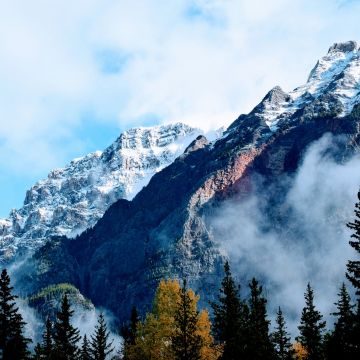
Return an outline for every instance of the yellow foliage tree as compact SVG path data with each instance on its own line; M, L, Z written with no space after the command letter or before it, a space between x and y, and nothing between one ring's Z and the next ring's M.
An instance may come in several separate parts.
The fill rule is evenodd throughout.
M178 280L161 280L157 289L154 299L152 312L147 314L143 323L139 324L135 344L129 350L129 360L173 360L174 356L171 344L171 339L176 330L175 325L175 319L176 307L180 300L180 296L181 288ZM216 360L221 354L220 348L214 346L212 336L210 335L211 325L207 311L203 310L199 314L197 330L202 339L201 360ZM191 304L196 311L199 298L190 288L187 293L192 301Z
M209 317L208 310L203 310L199 313L198 326L197 324L198 329L197 333L201 336L202 341L201 356L201 360L215 360L220 357L222 353L222 349L221 345L215 345L213 337L211 335L211 323Z
M297 360L303 360L307 359L307 356L308 354L305 348L301 343L297 342L296 341L293 345L294 353L294 358Z

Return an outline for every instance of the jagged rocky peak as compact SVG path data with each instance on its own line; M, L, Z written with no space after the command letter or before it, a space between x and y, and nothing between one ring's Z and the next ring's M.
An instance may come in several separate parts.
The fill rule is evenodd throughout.
M209 143L206 137L202 135L200 135L185 149L184 154L188 154L191 152L195 151L204 147L209 144Z
M360 98L360 50L358 44L354 41L347 41L349 42L336 43L330 47L328 53L319 60L311 71L307 81L305 84L295 89L288 94L279 87L273 88L256 108L252 112L262 118L272 131L276 131L280 124L289 120L297 110L304 109L316 101L317 107L325 109L334 107L329 102L336 103L336 116L344 116L350 113L354 105Z
M346 53L356 51L359 49L358 45L356 41L349 41L345 42L335 43L329 48L328 53L335 52L341 52Z
M307 83L322 80L331 80L332 77L340 73L345 69L349 62L351 62L358 52L358 44L354 41L350 41L342 43L336 43L332 45L329 49L327 54L320 59L310 73Z
M283 89L279 86L275 86L273 89L272 88L264 98L262 102L265 103L276 105L278 105L283 102L289 101L290 99L290 95L283 91Z
M285 104L291 99L289 94L283 91L280 86L276 86L270 90L262 100L254 109L252 112L253 113L258 115L264 119L267 125L270 125L271 120L277 118L281 112Z
M194 129L187 125L182 123L176 123L163 126L157 126L149 128L142 127L138 128L134 128L126 131L121 134L115 143L119 149L134 149L145 148L149 149L155 147L163 147L168 145L174 142L178 138L186 135L193 132Z
M261 101L250 113L255 115L261 118L264 126L268 126L271 130L275 131L277 129L276 125L277 121L275 121L283 112L283 110L289 100L291 100L290 95L284 92L280 86L276 86L270 90ZM238 120L235 124L236 126L241 123L240 116ZM229 129L234 128L234 124L229 127Z
M103 152L97 151L71 161L69 165L63 168L52 170L47 178L36 183L26 194L23 207L19 209L11 211L8 219L0 220L0 260L11 257L19 249L36 248L44 242L47 237L61 235L74 236L93 225L99 220L110 205L121 198L130 200L148 183L152 175L173 162L176 157L182 154L184 150L202 131L181 123L160 126L135 128L126 131L119 136L116 141Z

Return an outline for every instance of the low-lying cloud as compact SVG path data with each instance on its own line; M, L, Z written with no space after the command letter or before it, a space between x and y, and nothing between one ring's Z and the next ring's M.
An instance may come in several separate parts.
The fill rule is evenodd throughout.
M304 293L307 282L311 283L315 291L315 303L332 326L332 320L329 314L334 311L334 305L340 285L345 279L346 261L355 257L355 253L348 244L350 233L346 226L347 222L353 219L353 211L360 183L360 159L359 154L343 162L335 161L331 155L341 139L336 139L329 135L325 136L310 146L298 171L293 180L278 179L291 186L281 206L273 210L280 212L269 216L282 218L282 223L276 225L266 213L263 206L267 200L267 189L261 189L260 195L254 195L245 201L239 202L230 201L221 209L213 220L214 231L221 240L221 244L229 255L233 270L240 282L245 286L250 277L257 276L263 281L269 301L269 312L274 314L279 304L288 316L290 330L295 336L301 311L304 304Z
M104 309L94 309L93 311L79 312L75 312L73 317L72 324L77 328L78 328L82 337L86 335L91 342L91 337L95 332L95 328L98 323L98 317L101 313L103 314L109 331L110 331L109 338L109 342L112 342L112 346L114 350L112 354L113 355L120 351L123 341L122 337L118 335L120 329L116 329L116 324L115 319L111 312Z
M89 341L91 341L91 337L95 335L96 326L98 325L98 318L101 313L103 314L109 331L109 337L108 341L111 342L114 349L111 355L114 355L120 351L122 347L123 341L122 337L118 334L120 329L117 329L117 324L113 315L105 309L81 309L80 306L75 306L73 316L71 320L72 325L78 329L82 338L78 345L81 346L84 335L86 335ZM17 301L17 305L22 316L25 322L24 331L25 336L32 340L30 347L32 350L38 342L43 343L42 335L45 329L44 321L39 315L35 309L29 306L26 300L20 298Z

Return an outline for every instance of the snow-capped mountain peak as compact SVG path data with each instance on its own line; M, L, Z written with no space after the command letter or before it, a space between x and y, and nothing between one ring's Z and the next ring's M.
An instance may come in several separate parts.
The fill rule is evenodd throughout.
M360 49L358 45L355 41L347 41L349 42L336 43L330 47L327 54L320 59L310 73L306 83L287 94L280 87L276 87L270 91L260 104L255 110L264 120L271 130L275 131L279 122L280 121L288 118L298 110L304 108L307 104L324 95L329 93L336 98L339 102L341 109L338 116L344 116L351 112L353 105L360 99Z
M332 45L329 49L327 54L319 60L315 66L310 73L307 83L311 88L311 85L319 85L319 82L326 82L326 80L330 80L336 75L343 71L347 64L351 61L353 57L358 51L358 47L357 43L353 41L342 43L336 43Z
M173 162L184 150L202 131L180 123L160 126L135 128L123 132L112 145L103 151L97 151L71 161L69 165L63 168L53 170L49 173L47 178L39 181L26 193L23 208L11 211L8 219L0 219L0 260L12 257L15 252L29 248L34 249L41 245L49 236L60 235L73 236L92 226L101 218L108 207L117 200L121 198L131 200L149 181L152 175Z

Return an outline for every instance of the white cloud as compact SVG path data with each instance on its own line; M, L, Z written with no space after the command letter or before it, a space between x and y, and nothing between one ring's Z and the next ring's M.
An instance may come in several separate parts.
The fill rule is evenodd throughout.
M239 114L250 110L272 86L280 84L288 91L303 82L316 59L324 53L331 42L352 39L359 33L360 25L356 17L359 2L283 0L266 1L216 0L131 1L127 0L30 1L22 0L0 0L0 167L9 166L20 171L39 173L59 165L83 147L82 140L74 135L75 128L82 127L86 133L86 113L96 118L101 131L101 122L113 122L125 127L138 125L149 113L165 121L183 120L206 127L228 124Z
M334 306L341 283L345 281L346 263L357 255L348 243L351 233L345 224L353 219L353 211L360 180L358 169L360 165L360 157L356 156L340 163L334 161L328 153L334 150L341 139L326 135L310 146L299 169L292 182L287 179L278 179L279 184L285 181L288 192L285 200L280 208L272 209L271 215L285 219L285 223L278 225L263 212L264 203L268 201L267 194L274 190L262 188L262 192L243 202L232 201L225 205L213 219L214 233L218 235L221 245L229 254L233 271L243 282L253 276L263 279L269 300L269 311L273 316L277 307L281 306L288 318L289 326L293 335L297 334L297 327L304 302L303 294L309 281L315 290L315 302L326 318L330 328L332 320L329 315L335 310ZM282 194L277 193L277 198L281 198Z

